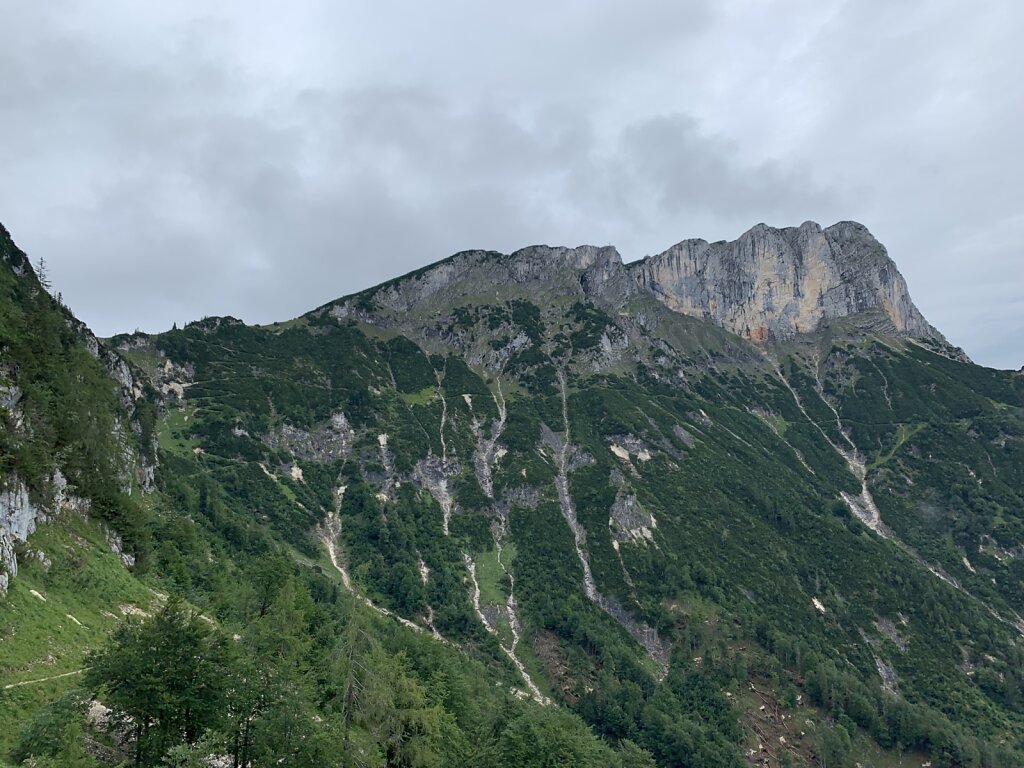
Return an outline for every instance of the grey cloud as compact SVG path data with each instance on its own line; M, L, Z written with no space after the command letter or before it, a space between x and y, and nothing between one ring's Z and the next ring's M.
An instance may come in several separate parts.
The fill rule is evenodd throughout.
M753 167L745 167L738 161L736 148L728 141L702 133L695 119L687 115L670 115L657 117L628 128L623 134L622 153L630 164L633 177L640 188L650 188L655 194L659 205L670 215L681 211L697 209L736 219L760 214L777 222L796 223L802 212L823 204L836 206L837 193L812 182L808 176L797 169L785 169L773 162L765 162ZM755 223L746 218L748 225Z
M511 250L533 242L616 244L628 259L661 250L684 237L732 238L759 220L781 225L857 217L887 244L928 317L982 362L1020 366L1021 232L1022 195L1005 180L1022 169L1020 154L1005 157L1021 121L1020 106L998 96L1006 58L973 67L966 58L993 36L998 14L971 23L951 49L957 13L947 5L921 16L876 4L781 3L778 20L757 4L646 1L628 6L571 2L545 10L452 1L412 7L395 20L376 6L306 1L282 18L269 3L183 4L151 9L121 0L92 13L75 2L17 5L0 61L0 97L0 217L31 256L48 258L53 278L75 310L101 333L165 327L207 314L234 314L254 323L282 319L468 247Z

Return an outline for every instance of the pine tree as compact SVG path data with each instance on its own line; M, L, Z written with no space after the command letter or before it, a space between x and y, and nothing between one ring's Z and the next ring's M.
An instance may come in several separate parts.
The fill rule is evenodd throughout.
M49 276L48 266L45 258L40 257L35 269L37 278L42 288L47 292L49 292L51 288L51 282Z
M61 748L56 757L55 763L65 768L93 768L97 762L87 754L84 748L82 740L82 724L77 719L68 723L64 729Z

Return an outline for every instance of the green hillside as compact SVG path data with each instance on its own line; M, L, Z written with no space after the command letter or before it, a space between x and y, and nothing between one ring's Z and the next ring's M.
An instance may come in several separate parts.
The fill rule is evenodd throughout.
M89 513L55 512L19 549L19 571L0 606L3 654L0 685L53 678L0 692L9 762L72 753L78 737L94 759L177 765L215 753L252 765L680 766L809 765L1010 766L1024 764L1024 375L981 368L882 329L870 313L825 323L816 333L757 346L711 325L557 259L546 281L494 284L481 269L517 269L517 256L459 254L441 266L461 272L425 299L410 288L431 278L429 268L276 326L253 327L230 318L208 318L160 335L126 335L98 344L38 284L26 260L6 242L0 326L6 376L24 397L3 412L3 472L9 486L22 481L41 508L53 508L53 471L59 468ZM90 697L134 718L119 732L82 715ZM105 531L118 531L131 566L111 551ZM191 677L170 658L204 658ZM46 552L48 570L26 550ZM128 386L109 376L129 370Z

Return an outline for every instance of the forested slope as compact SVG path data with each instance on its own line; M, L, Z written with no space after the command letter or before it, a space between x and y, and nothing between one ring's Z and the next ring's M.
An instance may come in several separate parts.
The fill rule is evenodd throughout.
M592 765L895 764L1015 766L1022 758L1021 547L1024 543L1024 377L974 366L937 341L898 334L875 309L824 321L815 332L753 344L707 321L679 314L636 287L607 250L531 249L511 256L473 251L282 324L255 328L229 318L209 318L163 334L116 337L95 360L123 358L134 383L109 406L135 434L134 467L156 457L152 492L117 490L117 501L91 514L123 532L136 562L117 582L151 588L150 618L117 631L112 644L84 664L84 694L131 713L116 677L130 658L145 679L152 659L132 656L151 631L200 649L211 665L169 711L139 714L121 741L90 726L88 735L154 765L167 750L225 753L260 766L286 755L297 765ZM47 750L60 749L52 706L32 726ZM4 606L7 637L16 636L21 618ZM44 587L59 571L52 569L31 568ZM12 342L4 353L14 364L28 354ZM79 643L77 653L100 646L98 631ZM51 301L57 327L77 328ZM72 531L58 516L44 531ZM191 699L220 703L197 714ZM90 499L86 475L71 486ZM25 737L12 758L32 754ZM63 457L54 442L41 453Z

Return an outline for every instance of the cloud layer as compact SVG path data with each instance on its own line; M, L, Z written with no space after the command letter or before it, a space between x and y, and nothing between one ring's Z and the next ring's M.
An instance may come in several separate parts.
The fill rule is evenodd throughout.
M759 221L780 225L860 219L889 247L926 316L979 362L1006 368L1024 364L1024 190L1016 181L1024 170L1024 111L1015 81L1024 64L1012 34L1024 21L1024 7L1014 2L901 4L870 2L655 0L622 4L524 2L502 6L445 0L430 4L295 2L288 7L266 2L142 4L124 0L97 5L65 0L27 4L10 1L0 68L0 218L30 256L47 258L53 279L75 311L102 335L136 328L158 330L208 314L233 314L253 323L283 319L465 248L515 249L527 244L615 244L627 259L642 257L687 237L732 238Z

